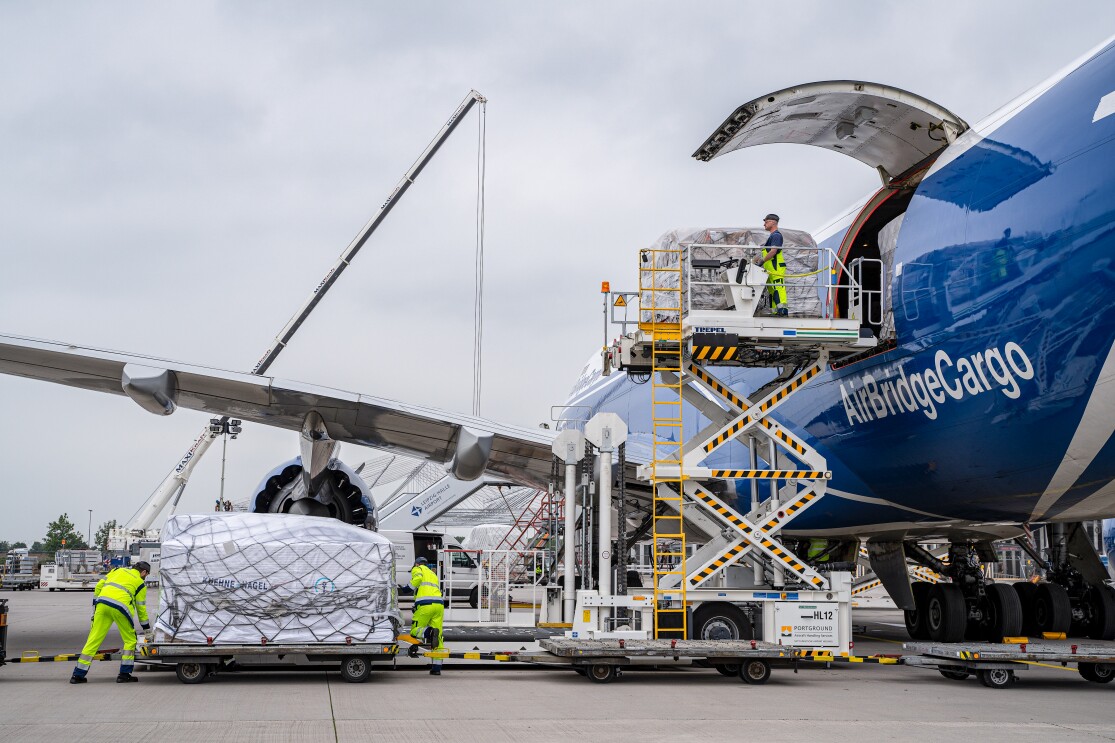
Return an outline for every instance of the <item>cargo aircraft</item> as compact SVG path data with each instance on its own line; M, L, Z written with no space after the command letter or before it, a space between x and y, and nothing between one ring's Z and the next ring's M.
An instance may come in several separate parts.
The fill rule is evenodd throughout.
M778 409L778 422L824 455L833 476L825 497L795 521L789 537L823 542L824 560L851 561L865 543L872 567L905 616L911 635L947 641L1018 634L1024 629L1115 639L1115 595L1081 522L1115 516L1115 39L1110 40L976 125L919 96L884 85L850 80L807 84L757 97L736 109L693 155L704 162L759 143L797 143L823 147L859 160L879 172L882 186L816 236L846 264L857 258L878 259L877 289L888 299L888 316L868 325L878 344L870 351L833 359L823 373ZM181 407L299 431L305 496L328 500L332 448L341 441L415 454L446 463L453 476L466 480L492 475L539 488L550 484L552 434L316 386L41 340L0 335L0 372L126 396L161 416ZM619 413L629 425L626 478L649 457L649 388L622 374L602 375L600 363L591 363L574 386L567 405ZM1051 534L1043 581L1009 586L989 581L979 566L995 561L994 540L1017 537L1029 549L1029 526L1044 523ZM724 372L733 389L745 396L767 384L774 371L740 368ZM911 562L950 577L950 583L912 583L906 569ZM746 449L740 444L719 448L707 466L739 465ZM919 544L947 544L947 556L936 556ZM255 498L258 509L269 510L282 499ZM685 414L698 425L701 413L687 405Z

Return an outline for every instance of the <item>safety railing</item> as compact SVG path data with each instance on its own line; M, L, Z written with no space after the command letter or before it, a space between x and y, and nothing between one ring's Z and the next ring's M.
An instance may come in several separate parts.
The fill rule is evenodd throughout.
M456 622L467 622L490 625L533 625L537 614L546 598L547 582L545 567L552 558L552 553L545 550L487 550L445 549L438 552L439 569L443 594L448 600L447 617ZM466 561L472 565L471 569L463 565Z
M878 290L864 290L865 275L874 275L882 278L884 264L881 259L867 258L860 257L853 260L849 265L850 270L849 307L849 317L853 318L870 325L881 326L883 322L883 313L882 292Z
M791 316L827 319L836 318L838 293L846 289L849 305L853 297L877 310L880 317L862 320L876 325L881 318L882 291L864 288L863 276L867 263L877 263L881 275L882 261L862 258L856 265L856 272L851 271L833 250L823 247L784 246L783 254L787 267L784 279ZM734 286L745 286L763 289L770 284L765 271L757 278L748 276L747 263L757 263L768 248L756 244L734 245L699 243L682 243L684 314L697 310L734 310L729 290ZM736 283L729 281L730 275Z

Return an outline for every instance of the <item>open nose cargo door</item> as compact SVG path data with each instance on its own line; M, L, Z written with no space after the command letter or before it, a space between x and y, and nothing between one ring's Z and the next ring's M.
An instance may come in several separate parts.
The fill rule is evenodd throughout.
M885 183L948 145L969 128L966 122L948 110L924 98L894 87L861 81L830 81L799 85L756 98L740 106L716 129L692 156L698 160L707 161L738 149L762 144L793 143L817 146L850 156L878 170Z

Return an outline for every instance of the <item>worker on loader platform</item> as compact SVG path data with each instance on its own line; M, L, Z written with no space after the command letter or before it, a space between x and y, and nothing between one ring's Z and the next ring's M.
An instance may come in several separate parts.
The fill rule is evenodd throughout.
M117 683L134 682L140 680L132 675L137 639L135 624L137 618L144 633L149 630L148 615L146 607L146 578L150 571L150 565L143 560L133 566L114 569L96 584L94 592L92 625L86 642L70 680L71 684L85 683L93 659L112 625L116 624L123 643L120 671L116 679Z
M425 557L417 557L411 572L411 585L415 590L415 596L411 636L420 640L438 650L444 649L443 634L444 604L437 574L429 566ZM432 659L430 675L441 675L442 659Z
M763 228L771 233L762 247L767 248L756 262L761 264L768 274L768 290L772 312L779 316L788 316L787 297L785 286L786 264L782 249L783 243L783 237L778 228L779 218L777 214L770 213L764 219Z

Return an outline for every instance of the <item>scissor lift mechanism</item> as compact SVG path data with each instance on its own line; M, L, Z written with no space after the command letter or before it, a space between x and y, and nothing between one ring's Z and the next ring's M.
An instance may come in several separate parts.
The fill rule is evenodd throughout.
M862 332L859 319L828 317L765 317L757 314L755 275L743 285L724 274L725 287L735 310L691 310L683 293L686 253L679 247L641 251L639 328L606 350L606 362L635 375L651 375L654 449L649 463L639 468L638 476L654 486L655 552L655 637L664 636L659 614L686 607L688 590L698 590L748 556L764 566L756 579L770 575L774 589L785 588L787 577L808 591L833 592L833 581L795 554L779 536L785 527L824 496L831 473L822 454L774 420L771 414L825 369L831 353L862 351L877 344L872 334ZM720 533L686 561L683 527L668 529L682 535L680 565L664 570L657 565L661 555L676 555L661 549L658 521L671 518L684 524L683 507L699 508L701 522L710 519ZM713 366L785 368L787 372L749 398L737 393L709 369ZM750 511L744 515L714 493L722 491L710 483L736 480L772 480L786 483L763 502L754 496ZM713 453L733 439L742 442L751 453L748 469L718 469L700 465ZM710 422L694 436L683 441L681 419L682 400L698 410ZM767 468L759 467L758 444L767 444ZM786 459L801 468L779 468ZM811 599L826 600L821 592Z

